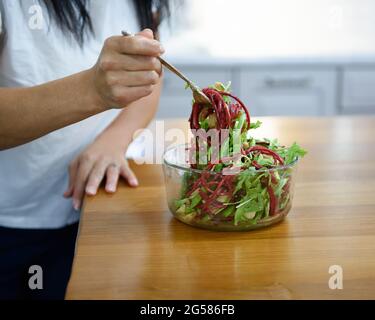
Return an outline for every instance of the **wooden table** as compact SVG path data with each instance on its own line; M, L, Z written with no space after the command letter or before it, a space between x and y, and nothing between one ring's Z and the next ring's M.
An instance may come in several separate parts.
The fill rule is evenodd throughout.
M242 233L227 233L211 232L192 228L173 219L166 205L161 165L133 166L141 182L139 189L131 189L122 184L117 194L112 196L102 192L94 198L87 199L83 215L73 272L67 295L68 299L308 299L375 298L375 117L314 118L263 118L264 126L259 135L278 138L287 144L296 140L310 152L300 165L293 208L290 214L284 222L268 229ZM343 270L343 290L331 290L327 284L332 275L328 272L331 265L340 265ZM185 122L174 121L167 123L168 127L187 127Z

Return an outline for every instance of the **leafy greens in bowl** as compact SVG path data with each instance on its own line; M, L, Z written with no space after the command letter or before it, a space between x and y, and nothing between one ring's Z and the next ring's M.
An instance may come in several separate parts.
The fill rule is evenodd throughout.
M217 82L213 87L202 90L213 104L208 106L194 103L190 121L193 138L191 145L181 145L167 150L164 156L164 169L168 202L169 207L174 216L181 221L193 226L217 230L247 230L267 226L282 220L288 213L292 204L295 176L299 159L307 153L295 143L289 147L283 146L276 140L252 138L251 131L260 127L261 122L251 123L249 111L238 98L229 93L229 88Z

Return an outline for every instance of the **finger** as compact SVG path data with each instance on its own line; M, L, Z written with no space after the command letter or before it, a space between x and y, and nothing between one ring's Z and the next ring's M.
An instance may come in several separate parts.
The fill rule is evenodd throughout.
M123 165L120 172L122 177L126 180L131 187L137 187L139 184L137 177L127 164L125 165Z
M140 56L134 55L115 54L110 56L110 58L105 57L104 56L100 62L100 66L103 71L116 71L120 70L133 71L151 71L153 70L160 73L162 67L161 63L157 58L153 57Z
M69 198L72 197L74 187L73 186L72 184L70 187L69 185L66 191L65 191L63 195L65 198Z
M117 85L130 87L139 86L155 85L159 82L160 78L159 74L155 71L140 71L136 72L130 71L109 71L106 75L106 81L109 86L113 86Z
M73 199L73 206L75 210L79 210L81 206L82 200L84 194L85 186L87 182L89 174L93 167L93 162L85 161L80 161L78 168L78 170L74 184Z
M146 37L146 38L150 39L154 39L154 33L151 29L147 28L141 31L142 32L137 33L137 35Z
M100 184L103 181L108 164L106 162L102 161L98 163L97 163L91 171L88 178L85 190L86 194L91 195L91 196L96 195Z
M115 193L117 188L118 181L120 172L119 166L115 165L110 165L107 170L106 176L107 178L105 189L108 193Z
M119 106L124 107L131 103L131 102L136 101L149 95L152 93L155 87L154 85L150 85L148 86L130 87L116 86L113 88L111 93L112 95L112 100Z
M149 39L143 36L139 35L133 36L117 36L109 38L106 42L107 46L114 49L115 51L120 52L124 54L132 54L137 55L152 56L156 57L159 56L165 52L164 48L162 46L159 41L153 39Z
M75 160L70 164L69 169L69 184L67 189L64 193L64 197L68 198L72 197L74 188L74 183L78 167L78 161Z

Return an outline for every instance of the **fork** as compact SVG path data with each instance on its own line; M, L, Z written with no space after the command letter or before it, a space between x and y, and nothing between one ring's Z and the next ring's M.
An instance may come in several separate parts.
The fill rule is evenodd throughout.
M209 99L195 83L190 80L190 79L174 66L159 56L158 58L162 65L166 67L166 68L186 82L187 86L191 89L193 93L193 97L196 103L202 104L211 105L211 101ZM131 36L133 35L125 31L122 31L122 35L125 36Z

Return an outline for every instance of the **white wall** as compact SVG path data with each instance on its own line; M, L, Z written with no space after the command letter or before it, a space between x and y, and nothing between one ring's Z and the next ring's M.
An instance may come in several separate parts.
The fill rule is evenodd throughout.
M245 58L249 57L296 56L307 55L311 56L362 55L370 55L375 54L375 0L220 0L185 0L185 7L179 12L175 21L175 31L171 37L164 37L169 55L185 57L194 54L221 57L238 57Z

